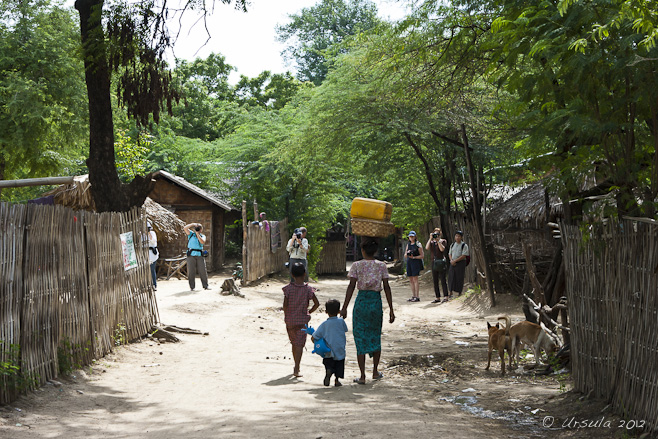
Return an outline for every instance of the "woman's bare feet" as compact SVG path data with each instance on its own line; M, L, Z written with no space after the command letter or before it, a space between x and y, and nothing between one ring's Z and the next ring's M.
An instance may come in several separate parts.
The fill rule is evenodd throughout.
M302 377L303 375L301 374L299 369L294 369L293 374L294 377Z

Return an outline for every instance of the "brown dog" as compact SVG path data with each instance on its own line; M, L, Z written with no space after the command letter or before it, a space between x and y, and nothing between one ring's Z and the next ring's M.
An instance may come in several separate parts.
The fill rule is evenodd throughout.
M502 375L505 375L505 363L504 358L505 350L507 350L511 369L512 365L512 352L511 339L509 335L509 329L511 325L511 320L509 316L498 317L498 320L505 320L506 324L504 329L500 329L498 322L494 327L487 322L488 334L489 334L488 347L488 363L485 370L489 369L491 360L492 352L495 348L498 352L501 360L501 371Z
M509 331L509 335L511 339L513 357L514 355L516 364L518 366L521 346L522 343L531 347L535 358L535 366L539 366L541 351L546 352L547 356L555 353L557 346L554 341L540 325L527 321L522 321L512 326Z

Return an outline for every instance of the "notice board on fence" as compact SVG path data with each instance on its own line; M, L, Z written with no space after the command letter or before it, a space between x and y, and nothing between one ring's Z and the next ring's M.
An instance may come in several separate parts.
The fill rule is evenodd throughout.
M137 261L133 238L133 234L131 230L131 232L122 233L120 236L122 246L124 266L124 270L128 270L137 267Z

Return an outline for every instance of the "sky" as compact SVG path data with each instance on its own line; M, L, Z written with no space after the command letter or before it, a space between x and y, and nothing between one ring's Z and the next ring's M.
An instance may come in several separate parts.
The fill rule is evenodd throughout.
M238 72L233 72L229 79L230 83L236 83L240 75L255 77L266 69L274 73L282 73L290 70L294 72L294 66L288 65L281 55L284 45L276 41L275 25L288 23L288 15L298 13L302 8L312 6L320 0L251 0L247 13L236 11L233 6L216 2L214 13L207 19L207 26L211 39L206 43L208 37L202 21L192 26L199 16L192 13L186 17L174 49L174 55L178 58L190 60L207 57L211 52L223 54L228 64L236 68ZM392 0L374 0L381 18L392 20L403 18L406 10L403 2ZM172 27L178 27L177 23L172 23Z

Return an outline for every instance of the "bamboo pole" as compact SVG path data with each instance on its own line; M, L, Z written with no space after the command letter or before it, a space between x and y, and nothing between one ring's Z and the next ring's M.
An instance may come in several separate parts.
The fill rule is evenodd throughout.
M5 188L10 188L31 186L50 185L70 184L74 182L74 177L47 177L43 178L20 179L16 180L0 180L0 189Z

